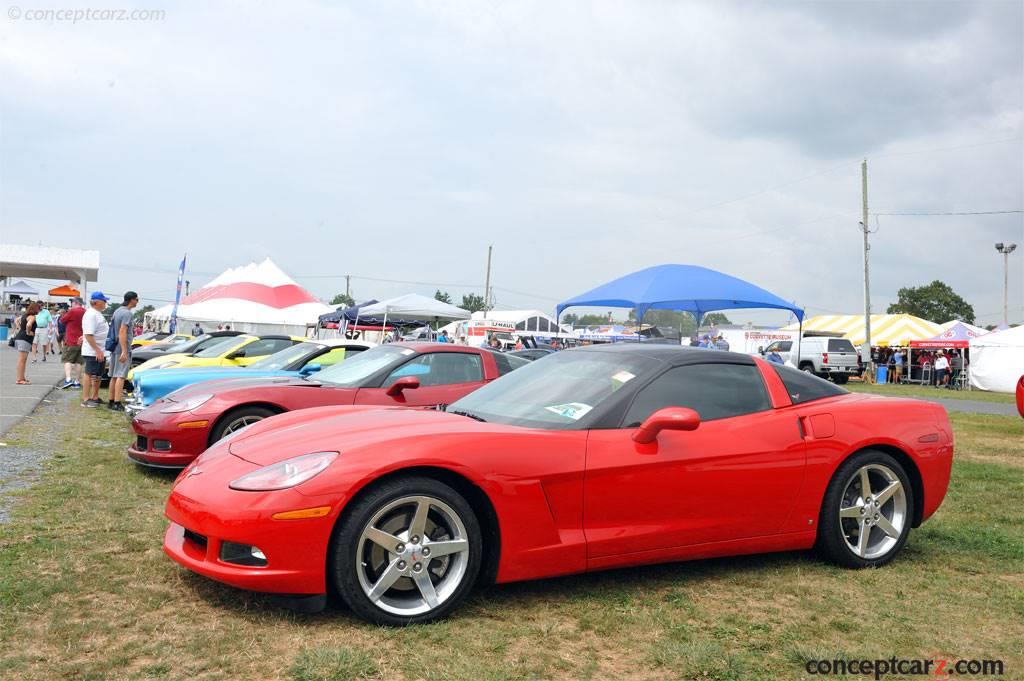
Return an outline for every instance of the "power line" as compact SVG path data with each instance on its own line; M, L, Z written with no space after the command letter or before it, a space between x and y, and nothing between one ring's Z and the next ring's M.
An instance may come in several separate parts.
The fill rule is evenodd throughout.
M875 212L874 215L879 216L953 216L986 215L1017 214L1024 213L1024 210L1000 210L998 211L975 211L953 212Z

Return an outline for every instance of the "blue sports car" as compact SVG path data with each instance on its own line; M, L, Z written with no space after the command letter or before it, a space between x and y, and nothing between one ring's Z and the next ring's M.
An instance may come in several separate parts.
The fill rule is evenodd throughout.
M339 339L310 340L285 348L246 367L189 367L178 369L161 369L139 373L135 378L131 400L124 406L130 418L157 400L180 388L204 381L235 378L274 377L293 377L309 375L324 367L332 365L374 346L376 344L357 340Z

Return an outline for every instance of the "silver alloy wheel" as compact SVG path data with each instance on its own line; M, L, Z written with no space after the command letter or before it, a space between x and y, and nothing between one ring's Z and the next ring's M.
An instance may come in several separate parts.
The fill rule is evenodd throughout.
M229 422L224 431L224 436L232 434L248 426L263 420L263 417L250 415L246 415Z
M873 463L860 467L848 480L840 501L839 518L841 531L848 548L857 556L867 561L883 557L896 546L905 529L907 522L907 499L906 492L899 478L893 470L882 464Z
M375 513L360 533L355 558L355 568L359 583L368 599L379 608L389 613L402 616L413 616L429 612L438 607L451 597L462 583L468 565L469 551L468 535L462 519L449 505L434 497L415 495L400 498L389 503Z

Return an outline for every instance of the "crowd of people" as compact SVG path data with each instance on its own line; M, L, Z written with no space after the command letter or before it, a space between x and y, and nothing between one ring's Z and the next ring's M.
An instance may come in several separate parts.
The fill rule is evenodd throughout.
M891 383L913 382L927 384L936 388L957 389L961 383L961 377L966 370L969 360L968 351L959 352L950 349L920 350L911 355L907 348L885 348L877 347L872 349L872 361L876 367L887 367L886 382ZM912 357L913 365L909 364Z
M134 317L134 309L138 303L138 294L133 291L125 292L122 303L107 320L103 313L110 299L99 290L90 294L88 308L81 297L72 298L66 309L38 302L29 302L13 320L10 344L19 352L16 367L16 385L31 385L27 372L30 352L32 364L38 361L37 351L43 362L47 361L47 354L54 355L59 351L65 374L61 389L82 388L82 406L95 408L104 404L99 395L102 379L109 378L108 408L116 411L123 410L124 383L131 368L132 339L140 330Z

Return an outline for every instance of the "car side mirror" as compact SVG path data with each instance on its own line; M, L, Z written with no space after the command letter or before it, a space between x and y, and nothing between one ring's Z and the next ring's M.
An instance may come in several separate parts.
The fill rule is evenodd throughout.
M300 375L308 375L320 371L322 367L320 363L314 363L312 364L308 364L304 366L300 370Z
M655 441L662 430L692 431L700 426L700 415L692 409L683 407L665 407L654 412L644 421L634 434L632 439L636 442L642 444L648 444Z
M386 394L395 398L407 389L416 389L420 387L420 382L418 378L414 376L405 376L400 378L399 378L387 388Z
M244 351L239 351L233 352L225 356L225 359L232 360L244 357L245 355Z

